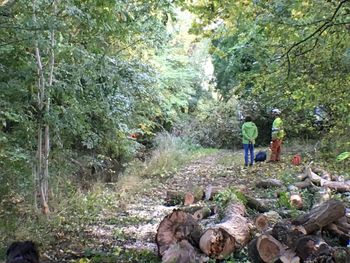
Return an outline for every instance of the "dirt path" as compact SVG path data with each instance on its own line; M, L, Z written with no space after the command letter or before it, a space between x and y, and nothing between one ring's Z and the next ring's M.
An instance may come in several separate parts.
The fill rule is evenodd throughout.
M284 164L279 164L272 169L271 165L264 163L255 165L246 169L243 168L243 152L239 151L235 152L222 150L204 157L194 160L176 172L165 178L152 178L145 182L140 182L140 190L135 193L119 212L104 211L99 217L98 221L84 228L83 237L85 241L80 244L73 243L71 239L67 246L70 254L67 256L67 249L63 249L62 253L57 252L54 256L49 252L51 259L45 262L71 262L72 258L81 258L87 255L86 251L91 251L91 255L100 254L103 259L103 253L108 254L129 250L136 251L142 253L149 253L156 258L157 252L157 248L155 242L156 231L160 221L176 207L164 206L166 194L167 190L191 191L194 187L199 186L204 188L210 185L214 186L243 188L251 192L254 181L258 178L276 176L269 170L278 171ZM142 262L140 261L131 259L123 261L118 260L117 262ZM93 262L116 262L102 259L99 261L90 261ZM145 260L144 262L161 262L157 261ZM81 262L91 262L89 261L78 261Z

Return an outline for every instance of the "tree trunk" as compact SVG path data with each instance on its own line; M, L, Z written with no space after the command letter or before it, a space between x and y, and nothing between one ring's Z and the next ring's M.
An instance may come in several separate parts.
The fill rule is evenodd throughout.
M47 87L46 83L43 65L39 47L38 40L35 40L34 45L35 56L37 65L38 75L38 109L39 115L38 119L37 146L36 160L33 171L34 171L37 184L37 191L36 195L40 197L40 204L43 214L49 214L48 195L48 184L49 172L48 168L49 164L48 162L50 145L49 128L48 123L44 119L44 115L49 113L50 101L50 97L48 93L48 86L52 86L53 75L54 53L53 49L54 37L54 32L50 31L51 45L50 49L51 55L51 59L49 63L50 68L49 77L49 82ZM32 4L33 14L33 21L35 25L37 20L36 15L36 0L33 0ZM54 0L53 5L55 11L56 5Z
M176 209L170 214L165 217L161 222L158 228L156 236L156 241L158 248L159 255L164 256L164 260L169 258L175 260L173 259L188 258L192 258L192 246L198 247L200 236L202 232L201 228L197 222L192 215L183 211ZM187 240L189 244L181 241ZM184 262L182 261L174 261L177 262Z
M249 226L248 221L244 216L245 210L244 206L240 204L232 204L227 207L225 212L225 216L221 223L217 225L206 230L200 239L200 247L203 252L207 255L214 258L220 259L224 258L236 250L239 249L247 244L250 238L250 230Z

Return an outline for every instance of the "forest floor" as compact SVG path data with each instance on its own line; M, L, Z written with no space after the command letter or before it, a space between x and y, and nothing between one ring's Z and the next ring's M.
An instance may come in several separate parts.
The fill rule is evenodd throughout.
M123 204L115 200L110 200L109 206L99 214L94 222L89 224L84 224L79 232L63 233L58 239L56 232L57 243L42 254L45 262L160 262L157 253L157 247L155 240L157 228L162 219L174 209L182 206L165 206L166 191L172 190L185 192L192 191L196 186L205 188L210 185L214 187L241 189L255 197L264 199L268 202L276 203L275 190L259 190L254 188L255 181L265 178L278 178L287 181L303 170L303 166L293 166L290 161L294 152L284 152L282 161L278 163L257 163L247 169L243 165L243 151L220 150L200 158L193 160L177 171L162 177L139 179L133 182L133 187L138 191L131 191ZM109 209L114 205L116 209ZM112 187L112 192L117 190Z

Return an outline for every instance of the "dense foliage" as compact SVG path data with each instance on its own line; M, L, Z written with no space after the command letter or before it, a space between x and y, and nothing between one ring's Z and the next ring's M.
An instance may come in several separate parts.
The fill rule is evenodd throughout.
M287 0L265 1L160 1L48 1L34 0L30 4L26 1L3 1L0 6L0 89L0 142L1 194L12 195L14 190L24 190L31 195L35 183L31 175L37 157L38 131L41 127L49 127L51 181L59 181L60 175L75 172L97 178L99 168L108 172L103 179L110 181L116 179L125 164L142 147L141 142L147 145L156 131L173 130L195 142L206 146L229 147L239 144L240 112L252 114L265 135L261 143L268 141L268 130L264 131L271 108L278 107L283 111L289 137L296 136L318 138L322 135L332 139L327 152L332 156L348 151L350 130L349 108L350 64L349 1L295 1ZM210 85L205 67L210 59L207 51L209 45L215 78ZM220 102L213 102L210 87L214 83ZM181 7L191 12L181 12L175 7ZM197 37L187 32L193 19L191 30Z
M193 32L212 38L212 52L218 91L224 101L228 101L232 96L237 96L241 103L243 111L253 114L259 119L261 115L266 117L272 108L277 107L281 109L288 124L287 128L290 136L317 137L328 132L328 136L336 138L336 142L329 150L339 153L349 148L349 92L350 82L349 75L350 25L349 16L350 4L348 0L338 1L291 1L287 0L265 1L240 1L198 1L194 4L183 0L183 4L199 17L192 27ZM323 126L315 125L316 118L315 113L320 107L323 113L321 119Z
M49 158L50 184L64 184L54 189L60 189L67 181L63 179L75 171L75 177L68 179L80 182L86 179L103 179L107 181L116 180L127 161L131 159L142 146L139 142L147 144L155 132L170 128L183 112L187 112L192 98L196 99L200 97L203 74L200 64L205 46L192 47L193 56L189 56L187 52L194 38L188 35L187 28L181 28L181 18L172 5L166 1L66 1L55 1L51 2L35 0L30 3L26 1L6 1L0 7L0 68L1 72L0 83L0 167L2 174L0 181L0 193L4 196L11 196L18 192L26 193L29 201L33 198L34 183L32 174L38 154L36 146L40 144L37 134L39 128L44 125L49 126L50 153ZM42 65L38 63L38 56Z

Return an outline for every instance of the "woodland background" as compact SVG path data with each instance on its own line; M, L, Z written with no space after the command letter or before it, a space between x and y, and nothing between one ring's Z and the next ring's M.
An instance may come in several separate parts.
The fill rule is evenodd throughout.
M167 148L166 133L185 155L206 148L240 149L242 116L252 115L259 129L258 145L265 147L270 143L271 108L281 108L289 143L312 145L316 157L326 162L335 169L343 169L349 176L350 119L350 0L276 0L272 1L226 0L215 1L161 0L138 1L108 0L101 1L83 0L63 0L41 1L8 0L0 2L0 242L3 256L6 245L13 239L31 236L35 233L47 242L48 229L62 227L62 214L67 213L75 219L86 211L92 216L102 198L94 191L96 185L115 182L133 172L149 159L151 150ZM154 164L140 174L160 178L167 172L168 166ZM184 161L172 155L170 159L178 164Z

